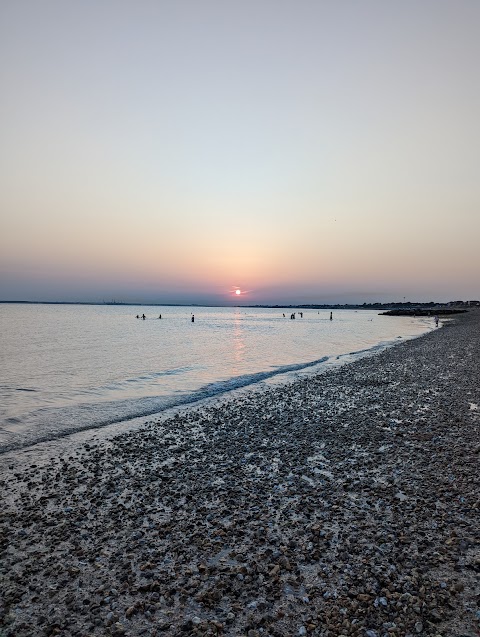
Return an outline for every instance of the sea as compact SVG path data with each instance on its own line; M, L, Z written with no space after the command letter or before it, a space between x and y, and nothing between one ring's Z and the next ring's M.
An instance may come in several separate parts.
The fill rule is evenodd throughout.
M163 412L170 408L222 396L240 388L254 388L288 382L303 376L313 374L378 351L395 343L418 336L432 329L432 319L385 316L369 310L334 310L330 321L330 310L233 307L15 304L0 304L0 452L27 447L41 441L56 439L81 430L97 428Z

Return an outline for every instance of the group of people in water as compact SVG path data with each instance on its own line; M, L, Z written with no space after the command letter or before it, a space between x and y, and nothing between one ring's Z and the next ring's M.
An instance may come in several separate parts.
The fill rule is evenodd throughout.
M136 317L138 319L146 320L146 318L145 314L142 314L141 316L137 314ZM162 315L160 314L158 318L158 319L162 319Z
M296 319L296 313L292 313L289 318L293 320ZM303 312L298 312L301 318L303 318ZM285 317L285 315L283 312L283 317Z
M145 314L142 314L141 316L137 314L136 317L136 319L139 319L146 320L146 318ZM194 322L195 320L195 318L193 314L191 316L191 322ZM162 314L159 314L158 319L162 319Z
M434 318L435 326L438 327L439 323L439 319L438 315L435 315ZM138 319L146 320L146 318L145 314L142 314L141 316L137 314L136 317ZM290 315L290 319L294 320L296 317L296 312L295 312ZM195 317L193 313L191 316L191 323L195 322ZM330 314L329 321L333 320L333 312L330 312ZM303 317L303 312L299 311L298 314L299 314L302 319ZM158 315L158 319L162 319L162 314ZM283 317L285 318L286 317L285 313L283 313Z
M146 318L145 314L142 314L141 316L137 314L135 319L139 319L146 320ZM292 319L292 320L296 318L296 312L290 315L290 319ZM191 316L191 323L195 322L195 317L193 313ZM300 311L298 312L301 318L303 318L303 312ZM333 320L333 314L334 313L330 312L330 320ZM438 326L438 317L435 317L436 321L436 325ZM158 318L158 319L162 319L162 314L160 314ZM285 318L285 313L283 313L283 317Z
M290 319L294 320L295 318L296 320L296 312L290 315ZM330 312L330 316L329 320L333 320L333 312ZM303 312L299 311L300 318L303 318ZM285 313L283 313L283 317L285 318Z

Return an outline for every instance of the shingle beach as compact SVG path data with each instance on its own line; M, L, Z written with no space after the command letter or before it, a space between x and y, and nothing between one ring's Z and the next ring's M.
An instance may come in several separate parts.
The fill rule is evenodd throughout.
M367 637L408 636L477 637L480 633L480 311L470 311L427 335L317 376L191 408L108 439L94 438L59 456L52 450L50 462L37 464L31 452L28 463L17 461L21 452L0 455L0 485L3 505L0 514L0 637L58 636L62 637L186 635Z

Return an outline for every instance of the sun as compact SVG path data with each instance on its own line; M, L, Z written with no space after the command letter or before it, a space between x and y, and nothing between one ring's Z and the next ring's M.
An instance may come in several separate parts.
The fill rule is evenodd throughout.
M241 288L237 286L232 286L229 291L229 295L236 297L240 297L248 296L251 291L252 290L246 290Z

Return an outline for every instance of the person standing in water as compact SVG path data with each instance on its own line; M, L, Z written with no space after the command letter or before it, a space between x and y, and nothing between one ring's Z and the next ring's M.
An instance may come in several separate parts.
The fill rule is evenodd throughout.
M195 318L193 314L192 315L191 320L192 324L195 320Z
M333 320L333 314L334 313L330 312L330 320Z
M434 319L435 323L435 325L437 328L439 323L439 319L438 315L435 315Z

